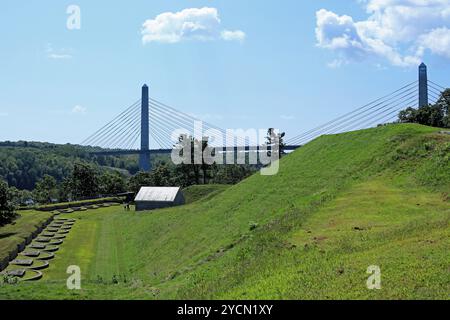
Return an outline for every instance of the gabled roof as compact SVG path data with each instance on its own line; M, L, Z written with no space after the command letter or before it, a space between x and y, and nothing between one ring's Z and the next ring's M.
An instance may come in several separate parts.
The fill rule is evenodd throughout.
M170 202L174 201L180 189L179 187L141 187L140 191L135 198L135 201L151 201L166 202Z

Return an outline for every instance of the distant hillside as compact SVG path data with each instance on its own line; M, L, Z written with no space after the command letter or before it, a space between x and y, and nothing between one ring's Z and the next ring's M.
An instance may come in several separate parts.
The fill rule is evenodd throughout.
M42 282L22 284L13 288L0 287L0 295L8 299L27 298L115 299L119 298L160 299L172 298L193 299L256 299L448 299L448 249L450 245L450 136L439 133L439 129L409 124L399 124L341 134L320 137L282 159L279 174L271 176L256 174L212 197L208 197L184 206L137 214L125 211L120 207L100 209L70 215L77 219L77 226L63 244L67 249L62 250ZM83 290L72 292L64 290L67 276L65 267L70 264L78 264L83 271ZM368 267L374 265L381 269L382 290L370 290L366 287Z
M38 142L29 142L25 141L13 142L0 142L0 177L7 181L10 186L14 186L20 189L32 190L37 182L46 174L53 176L58 181L62 181L70 172L75 160L85 161L106 169L117 169L126 174L133 174L138 171L137 156L124 156L120 157L108 156L94 156L90 154L86 148L76 145L67 144L63 145Z

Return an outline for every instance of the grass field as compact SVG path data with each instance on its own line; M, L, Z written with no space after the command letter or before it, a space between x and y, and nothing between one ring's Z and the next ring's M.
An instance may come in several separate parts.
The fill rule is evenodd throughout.
M449 228L450 206L450 137L439 133L437 129L415 125L393 125L366 130L319 138L281 160L279 174L272 176L255 175L212 196L198 196L198 200L184 206L144 213L126 212L121 206L68 214L78 220L40 282L0 286L0 297L6 299L39 298L70 299L168 299L261 298L288 299L394 299L448 299L450 291ZM65 286L67 265L80 265L82 274L82 291L68 291ZM382 290L366 289L367 269L371 265L380 266L382 274Z

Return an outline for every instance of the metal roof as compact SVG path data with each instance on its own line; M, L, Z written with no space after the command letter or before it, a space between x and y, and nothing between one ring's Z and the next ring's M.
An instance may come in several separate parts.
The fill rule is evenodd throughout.
M170 202L174 201L180 189L179 187L141 187L140 191L135 198L135 201L153 201L166 202Z

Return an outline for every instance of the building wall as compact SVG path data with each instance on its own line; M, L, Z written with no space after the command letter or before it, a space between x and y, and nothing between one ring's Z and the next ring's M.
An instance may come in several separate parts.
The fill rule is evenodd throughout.
M174 205L184 205L185 203L185 199L183 194L180 190L177 195L174 201Z

